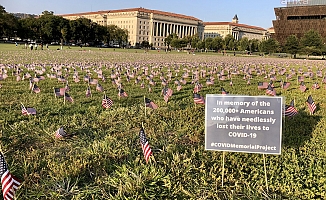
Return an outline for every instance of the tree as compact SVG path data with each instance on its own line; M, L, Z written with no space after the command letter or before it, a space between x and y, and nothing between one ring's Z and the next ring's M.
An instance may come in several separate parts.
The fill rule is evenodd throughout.
M17 32L19 28L19 24L17 18L13 15L6 12L4 7L0 5L0 37L4 36L8 37L8 38L17 36Z
M259 50L262 52L268 52L269 54L278 50L279 46L279 44L275 39L271 38L269 38L269 39L261 41L260 45L259 46Z
M321 50L323 47L323 43L322 38L319 33L313 30L309 30L311 31L306 32L302 38L301 37L301 41L300 41L303 52L304 52L309 55L310 54L315 54L319 55L321 54Z
M176 38L173 38L171 41L171 45L170 43L171 47L177 48L181 48L181 43L180 39Z
M234 40L235 40L233 36L230 34L229 34L225 36L224 41L224 49L226 49L233 50L234 46ZM231 43L231 47L230 45Z
M223 48L223 41L222 37L218 36L214 38L213 37L212 45L214 50L218 51L219 50Z
M197 44L200 40L198 34L192 36L191 44L191 48L196 48L197 46Z
M249 40L249 49L251 52L255 52L260 50L258 48L259 44L259 40L257 39L251 39L253 40Z
M289 35L291 36L287 37L286 42L284 46L284 47L286 51L287 52L294 56L295 59L296 57L297 52L298 54L299 48L299 42L298 38L294 35Z
M243 39L242 37L239 43L239 46L241 51L244 51L249 49L249 41L247 37L243 37Z
M171 34L164 39L165 45L169 46L168 47L168 49L170 49L170 45L172 41L174 38L178 38L177 34L175 33L173 33Z
M205 39L205 48L211 50L209 49L213 49L213 38L208 37L208 38Z

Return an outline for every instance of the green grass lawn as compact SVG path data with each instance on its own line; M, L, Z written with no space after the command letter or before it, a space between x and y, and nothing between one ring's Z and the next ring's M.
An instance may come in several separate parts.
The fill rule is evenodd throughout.
M296 75L288 81L292 84L289 89L282 91L278 82L274 82L277 95L283 96L286 104L295 98L295 106L300 113L292 119L284 118L282 130L282 155L265 155L267 168L268 188L266 188L262 154L235 153L229 152L225 154L224 188L222 185L222 151L205 151L205 105L194 105L191 78L191 71L210 71L215 68L220 70L227 68L263 68L268 72L273 69L284 68L289 72L292 68L297 71L301 67L305 72L310 68L315 74L318 69L325 73L324 61L316 61L263 58L256 57L222 56L212 53L198 53L194 55L183 52L175 52L169 53L154 51L145 54L143 50L104 49L79 47L57 51L58 46L49 46L50 50L30 51L14 45L0 44L0 69L7 70L8 78L0 81L0 125L1 147L12 174L24 181L16 193L16 199L163 199L326 199L326 155L325 151L326 133L325 100L326 91L321 78L305 78L305 83L309 90L303 94L298 88ZM215 84L209 87L205 85L206 77L199 80L204 85L199 94L221 94L221 86L232 95L265 95L265 90L257 90L257 81L270 81L254 72L249 86L241 74L232 76L233 86L229 86L229 80L219 82L215 73ZM70 89L68 93L73 97L74 103L64 102L62 97L54 98L53 87L64 87L65 84L46 77L51 71L51 67L56 67L64 74L69 74L68 78ZM41 90L39 94L31 93L28 80L17 81L13 74L15 66L33 75L35 70L46 69L43 75L47 78L37 84ZM113 107L105 110L100 106L104 93L96 91L95 86L91 85L92 97L86 98L87 83L82 79L87 74L98 80L114 103ZM139 141L139 131L142 124L153 153L147 165ZM168 103L163 100L160 68L166 79L169 69L173 73L169 86L174 92ZM121 68L121 81L125 90L128 94L128 98L119 98L117 87L111 83L110 74ZM158 73L152 79L157 83L152 92L148 91L148 81L144 75L139 84L135 84L135 78L142 75L146 67ZM176 90L175 80L180 78L186 68L190 70L187 82L180 91ZM310 115L305 102L310 93L319 108L314 115ZM37 116L22 116L20 103L37 110ZM54 132L62 125L70 136L61 140L55 139ZM155 110L147 108L145 117L144 95L160 106ZM124 73L136 70L136 77L127 82ZM72 77L74 67L78 73L81 81L75 84ZM97 79L97 69L102 69L106 82ZM318 90L309 89L316 80L322 88ZM276 74L277 78L285 80L285 76ZM144 89L139 86L142 82L146 83ZM27 71L27 67L35 68Z

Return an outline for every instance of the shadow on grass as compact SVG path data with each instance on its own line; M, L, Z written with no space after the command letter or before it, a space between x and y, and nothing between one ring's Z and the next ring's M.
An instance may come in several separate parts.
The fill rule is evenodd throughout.
M292 118L286 118L283 122L283 128L282 139L283 145L290 147L297 148L303 145L308 140L312 137L312 133L319 122L321 120L322 116L315 115L311 115L305 111L301 110L299 110L299 114L298 114Z

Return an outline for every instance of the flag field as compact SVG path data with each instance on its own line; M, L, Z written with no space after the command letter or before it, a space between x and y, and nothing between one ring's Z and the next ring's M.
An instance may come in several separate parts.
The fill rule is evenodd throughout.
M169 53L154 51L147 53L140 49L119 50L91 48L75 48L60 51L50 46L50 50L31 50L0 44L0 74L7 73L8 77L0 81L0 148L5 158L11 173L22 181L15 195L17 199L265 199L326 199L326 97L326 89L321 77L316 76L317 69L326 74L325 61L300 60L276 58L225 56L197 52L194 56L185 52ZM266 96L266 89L257 89L258 82L270 82L270 75L277 80L272 82L277 96L283 96L286 106L294 99L294 106L298 113L292 117L283 117L282 155L265 155L268 181L268 190L265 184L263 155L259 154L235 153L225 153L224 187L222 187L222 152L214 151L205 151L205 104L194 104L194 79L198 78L198 82L202 84L199 94L203 97L207 94L221 94L222 87L230 94L235 95ZM66 84L46 75L60 73L69 81L69 94L73 102L55 95L54 88L65 88ZM34 79L36 71L44 69L44 79L36 83L40 89L39 93L31 92L29 78L17 81L16 76L22 76L28 72ZM145 160L139 137L139 130L143 126L152 154ZM159 76L163 76L173 93L166 102L162 93L163 87ZM305 72L313 72L314 76L304 77L304 83L307 88L305 92L300 91L297 78ZM98 80L104 91L97 90L95 85L83 80L86 75ZM27 108L35 108L37 115L22 115L21 103ZM158 109L145 109L144 96L157 104ZM189 75L179 92L175 81L180 80L186 70ZM103 93L114 102L108 109L102 108ZM54 133L62 126L69 137L57 139ZM310 94L316 107L311 114L306 102ZM122 88L129 96L122 98L117 95L119 91L116 81L120 83ZM111 81L111 74L119 75L122 80ZM207 85L206 80L211 76L215 78L213 84ZM93 94L86 98L85 91L89 86ZM288 88L282 89L281 85L285 80L290 83ZM149 80L153 80L156 84L151 86L152 92L148 90ZM73 76L77 71L80 81L75 83ZM317 81L320 89L310 89ZM286 80L293 69L296 74ZM135 84L136 77L141 77L140 83ZM99 72L103 74L105 81L98 77ZM223 80L219 80L219 73L223 75ZM129 73L130 81L125 77ZM286 72L281 75L283 67ZM147 79L152 73L153 77Z

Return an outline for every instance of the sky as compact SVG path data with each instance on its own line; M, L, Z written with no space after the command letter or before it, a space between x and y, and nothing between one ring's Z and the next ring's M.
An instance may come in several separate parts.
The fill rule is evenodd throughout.
M54 14L67 14L105 10L110 10L130 8L136 8L140 7L186 15L195 17L205 22L212 22L231 21L233 17L237 14L240 23L254 26L258 26L267 29L272 27L272 22L275 18L274 7L284 7L284 0L0 0L0 4L4 7L7 12L12 13L17 13L40 14L45 10L54 12Z

